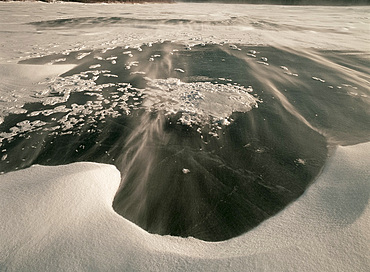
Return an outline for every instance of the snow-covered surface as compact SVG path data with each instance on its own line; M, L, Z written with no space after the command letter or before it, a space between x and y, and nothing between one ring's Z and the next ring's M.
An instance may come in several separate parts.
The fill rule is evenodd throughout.
M64 58L58 59L58 65L34 68L35 77L31 79L27 76L30 67L15 67L10 65L26 59L50 55L54 53L66 55L73 51L100 49L106 50L120 46L135 47L162 41L174 41L191 47L196 44L210 43L229 44L260 45L288 48L293 51L311 48L330 50L349 50L369 52L369 7L317 7L246 5L210 4L201 3L151 4L138 5L116 4L45 3L38 2L0 2L0 38L1 42L0 59L0 124L8 113L19 113L24 103L35 101L34 93L43 91L44 86L37 86L37 82L45 82L45 77L54 77L68 70L67 66L62 66Z
M280 213L246 234L224 242L209 243L194 239L152 235L115 213L112 208L112 201L120 182L119 172L113 166L90 163L79 163L55 167L36 166L0 176L0 271L233 271L370 271L370 217L368 204L370 191L370 143L338 148L325 167L323 172L303 196ZM369 7L314 7L201 4L89 5L70 3L18 3L0 2L0 125L7 114L23 112L22 106L28 102L41 101L35 93L42 93L47 86L38 82L53 82L55 77L71 69L71 65L17 65L17 61L56 53L67 54L72 51L113 48L119 46L138 47L143 44L161 41L174 41L189 45L214 42L220 43L276 46L294 49L317 48L328 50L349 50L369 53Z
M23 57L42 55L58 52L77 50L87 48L107 48L122 44L132 46L163 40L183 42L190 45L205 42L222 42L248 44L288 46L292 48L308 47L343 50L343 49L368 51L369 37L369 7L315 7L251 5L199 4L180 3L172 4L118 5L114 4L104 5L96 4L56 3L52 4L40 3L2 3L0 5L0 19L2 47L0 53L0 62L17 61Z
M44 66L36 65L0 64L0 83L1 81L0 90L0 125L2 122L2 118L11 113L20 113L25 111L22 108L25 103L35 102L41 100L31 96L29 94L44 92L42 91L48 87L37 84L50 78L57 76L71 69L73 65Z
M185 83L175 78L150 80L147 88L144 92L146 99L143 106L155 111L162 110L167 114L182 112L181 123L189 125L207 123L209 118L213 122L217 122L223 124L230 124L229 117L234 112L246 112L250 110L254 107L258 107L257 99L248 93L253 91L252 87L247 88L240 86L221 84L214 84L210 82L205 82ZM164 102L162 102L167 100L172 102Z
M213 271L369 271L370 220L369 199L370 185L369 181L370 143L345 147L339 147L329 161L322 174L303 196L283 211L246 234L224 242L209 243L194 239L154 235L148 233L115 213L112 208L112 201L120 182L120 174L113 166L93 163L78 163L55 167L36 166L0 176L0 271Z

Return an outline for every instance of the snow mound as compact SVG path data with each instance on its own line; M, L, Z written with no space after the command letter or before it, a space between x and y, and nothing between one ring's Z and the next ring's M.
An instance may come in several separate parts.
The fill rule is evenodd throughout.
M202 271L368 271L370 267L368 258L370 239L369 180L370 142L354 146L339 147L329 161L322 174L303 196L279 214L266 221L255 229L243 235L227 241L213 243L187 238L153 235L148 233L115 213L110 205L120 182L120 174L113 166L86 162L54 167L37 166L0 176L0 271L55 271L59 270L80 271L169 271L177 270Z

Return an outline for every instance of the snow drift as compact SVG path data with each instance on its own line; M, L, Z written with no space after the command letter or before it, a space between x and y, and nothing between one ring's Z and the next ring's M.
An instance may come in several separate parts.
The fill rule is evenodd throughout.
M368 7L318 7L202 4L88 5L69 3L1 2L0 7L0 125L4 128L10 123L10 128L0 132L4 141L1 145L0 166L0 177L0 271L298 271L369 271L369 193L369 155L370 148L367 124L369 116L369 71L368 58L369 46ZM317 171L307 181L311 181L324 164L323 172L300 198L279 213L243 235L221 242L206 242L193 238L183 238L150 234L115 212L111 206L122 179L118 170L112 165L83 162L53 167L36 165L16 172L11 171L29 166L39 154L45 139L38 134L42 128L48 131L43 122L54 118L50 113L67 114L62 130L81 129L75 124L90 111L96 114L100 104L74 105L72 89L86 92L86 98L97 95L110 109L120 101L108 100L98 93L123 70L130 77L151 76L152 69L146 70L139 67L170 67L168 76L152 77L150 94L155 93L160 97L170 89L162 87L170 81L184 87L217 87L216 83L205 83L204 66L221 73L210 73L223 85L230 84L227 93L235 98L235 88L225 71L216 65L199 65L205 49L220 53L221 47L226 55L214 54L209 60L227 64L234 57L243 61L243 70L238 70L232 61L229 67L245 88L251 84L258 95L265 98L259 108L249 111L254 117L260 116L255 127L276 128L278 133L263 133L271 138L272 148L246 142L238 149L261 157L256 164L284 181L287 171L273 172L271 162L263 154L278 154L282 160L276 160L275 167L286 161L300 175L305 175L304 168L313 165ZM196 51L197 46L203 49L187 63L196 64L198 85L185 80L190 67L174 65L150 50L146 61L132 61L111 73L100 71L106 81L97 86L73 73L62 76L72 70L84 73L101 65L112 68L124 60L143 54L142 47L167 49L165 42L184 47L184 56ZM214 102L218 102L218 93L192 93L173 107L177 110L192 102L186 116L191 116L194 110L218 120L241 106L231 101L221 110L202 103L201 95ZM70 138L42 151L58 159L67 153L80 154L85 148L72 133ZM281 141L286 141L286 150L290 154L295 143L309 152L288 158L281 150ZM28 131L33 133L12 151L11 137ZM185 164L176 164L179 175L189 178L197 171ZM285 116L280 122L262 115L263 109L275 105L272 115ZM354 146L340 146L325 164L327 146L354 144L368 142ZM162 106L150 95L148 108L156 110ZM316 130L320 141L312 141L305 131ZM106 144L99 152L109 158L111 145ZM153 182L153 176L138 168L133 169ZM125 81L114 86L124 91L131 86ZM97 157L88 154L77 160L84 161ZM115 111L101 111L101 116L115 115ZM141 156L149 163L151 157L144 151ZM104 59L94 59L95 53L104 55ZM57 105L70 99L71 105ZM164 210L157 210L158 217L164 215ZM65 148L72 141L76 148ZM127 164L122 164L122 172L128 169ZM257 85L247 82L247 78L253 79ZM235 214L240 215L236 209L229 209ZM92 147L102 143L92 141ZM300 187L295 179L292 185Z
M176 270L211 271L367 271L370 267L368 256L370 240L369 223L369 185L370 143L346 147L339 147L329 161L322 174L303 196L282 212L246 234L224 242L209 243L192 238L183 238L150 234L120 216L113 211L111 204L120 182L120 174L113 166L93 163L78 163L55 167L35 166L0 176L0 211L1 225L0 248L0 271L53 271L58 270L81 271L171 271Z

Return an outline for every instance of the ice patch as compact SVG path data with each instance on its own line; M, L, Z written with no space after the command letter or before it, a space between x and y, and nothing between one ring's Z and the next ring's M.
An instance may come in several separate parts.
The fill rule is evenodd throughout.
M183 168L182 171L185 175L186 174L190 173L190 170L185 168Z
M75 66L70 64L64 65L46 65L42 66L40 65L0 64L0 124L3 122L5 117L10 114L19 114L28 112L23 108L24 104L31 102L39 101L38 94L44 97L50 90L44 89L42 84L37 84L40 82L51 81L55 77L73 68Z
M146 97L142 106L152 111L162 111L167 115L181 113L181 116L179 120L182 124L191 126L196 125L203 126L209 123L226 125L230 123L230 117L233 112L247 112L254 108L258 107L258 99L249 94L252 89L241 86L228 84L216 84L209 82L195 82L187 83L175 78L170 78L166 79L148 79L148 86L143 92Z
M313 75L312 79L318 81L323 82L321 83L325 83L325 80L314 76Z
M186 71L182 70L184 69L178 68L173 69L178 72L183 73Z
M44 116L49 116L60 113L59 117L49 118L45 121L36 120L31 122L27 120L16 124L16 126L10 128L9 131L4 131L0 133L0 143L6 140L10 141L15 137L23 134L27 132L37 131L43 129L51 134L66 133L72 133L72 130L76 130L80 129L86 124L93 124L100 121L108 116L115 118L123 114L129 114L133 108L138 108L133 104L128 104L129 100L136 96L140 96L139 91L132 88L130 84L126 83L114 83L96 84L93 79L85 79L89 74L98 75L102 75L108 77L117 77L116 75L108 74L106 70L92 70L69 76L53 78L38 84L43 87L41 91L36 92L33 97L37 98L42 105L50 108L42 110L34 110L29 112L22 108L14 108L7 111L18 114L27 113L27 117ZM67 107L67 102L72 94L78 92L83 93L84 95L92 97L92 101L87 101L82 105L74 103ZM104 89L113 87L117 90L117 94L104 93Z

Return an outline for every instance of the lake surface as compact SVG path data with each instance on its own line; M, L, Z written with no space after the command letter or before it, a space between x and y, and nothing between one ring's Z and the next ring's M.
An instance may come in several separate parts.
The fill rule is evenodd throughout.
M38 66L54 68L65 64L74 65L68 71L40 82L36 90L25 95L24 89L17 96L29 96L33 99L3 115L0 125L0 172L5 173L37 164L50 165L61 165L79 161L89 161L112 164L121 171L122 183L113 203L115 211L151 233L190 236L209 241L226 240L246 232L280 211L303 194L323 168L330 152L337 145L350 145L370 141L369 57L367 51L344 48L320 48L288 46L271 42L263 44L222 40L201 40L195 35L188 44L180 39L157 40L155 33L151 42L143 42L138 45L123 41L100 48L73 48L24 57L16 64L30 69ZM133 18L132 14L116 16L74 16L70 14L63 19L33 21L26 24L40 31L63 31L67 34L93 28L116 28L128 26L147 31L177 27L181 30L215 27L230 31L229 25L273 32L284 31L298 33L307 32L314 37L312 23L305 29L298 25L281 25L240 15L210 21L166 15L150 19Z

